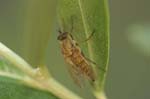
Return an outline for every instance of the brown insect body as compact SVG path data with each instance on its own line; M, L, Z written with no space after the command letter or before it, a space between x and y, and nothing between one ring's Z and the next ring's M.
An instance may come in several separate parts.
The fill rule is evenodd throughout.
M61 47L62 53L66 62L72 66L71 68L75 69L77 73L81 73L82 74L88 77L90 80L95 81L95 76L93 70L90 65L89 63L83 54L80 48L76 42L73 38L72 35L66 32L62 33L61 31L59 37L58 35L58 40L60 40ZM75 74L77 75L79 74Z

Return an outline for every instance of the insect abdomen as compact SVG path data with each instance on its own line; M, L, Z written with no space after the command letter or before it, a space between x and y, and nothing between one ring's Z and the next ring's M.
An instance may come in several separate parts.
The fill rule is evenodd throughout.
M82 72L93 81L95 81L95 78L94 73L92 69L93 68L90 68L89 64L85 61L83 61L83 62L79 64L79 67Z
M72 58L72 62L78 67L76 68L79 68L81 72L93 81L95 81L95 78L94 73L92 69L93 68L90 68L89 64L87 62L84 58L84 56L83 58L80 54L78 57Z

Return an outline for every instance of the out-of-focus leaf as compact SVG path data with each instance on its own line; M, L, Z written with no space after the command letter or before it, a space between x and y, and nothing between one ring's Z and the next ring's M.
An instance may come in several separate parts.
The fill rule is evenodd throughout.
M19 81L6 77L0 76L0 99L60 99L56 97L55 96L47 92L42 91L28 87L24 85Z
M26 76L28 75L25 74L20 70L14 66L11 65L13 64L11 64L1 57L0 62L0 76L10 77L11 78L18 80L20 80Z
M127 32L128 32L128 37L129 41L133 44L135 48L143 53L144 55L149 56L150 56L150 25L134 24L136 25L133 25L129 28Z
M40 67L45 68L45 54L49 39L50 39L50 35L53 31L55 26L56 14L56 1L58 0L42 0L44 1L38 0L25 0L23 6L24 4L24 8L25 12L24 12L26 16L24 16L24 30L23 37L24 41L23 48L24 52L23 55L25 59L29 63L33 66L36 67ZM28 13L25 13L26 12ZM46 70L45 71L46 73Z

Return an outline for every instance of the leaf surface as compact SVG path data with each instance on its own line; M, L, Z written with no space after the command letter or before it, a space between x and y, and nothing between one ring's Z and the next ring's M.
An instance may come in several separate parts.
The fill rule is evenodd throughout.
M21 99L19 98L24 99L60 99L51 94L47 92L42 91L28 87L21 83L20 81L9 78L8 77L0 76L0 99Z
M71 33L75 39L79 44L86 57L91 60L95 62L98 65L92 65L95 70L97 73L97 77L96 81L93 86L95 90L103 90L104 83L105 79L106 72L105 72L101 69L105 69L107 71L108 60L109 52L109 22L108 11L107 0L64 0L60 0L59 5L58 13L60 21L59 22L61 31ZM81 42L87 39L88 38L89 38L89 39L85 42ZM90 37L90 38L89 37L92 33L94 34Z

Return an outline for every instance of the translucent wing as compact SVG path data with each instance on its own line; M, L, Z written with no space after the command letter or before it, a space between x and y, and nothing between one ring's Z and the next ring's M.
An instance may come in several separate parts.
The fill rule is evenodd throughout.
M79 69L79 68L74 65L68 65L68 70L72 78L76 84L80 87L84 86L83 85L83 74L82 73Z

